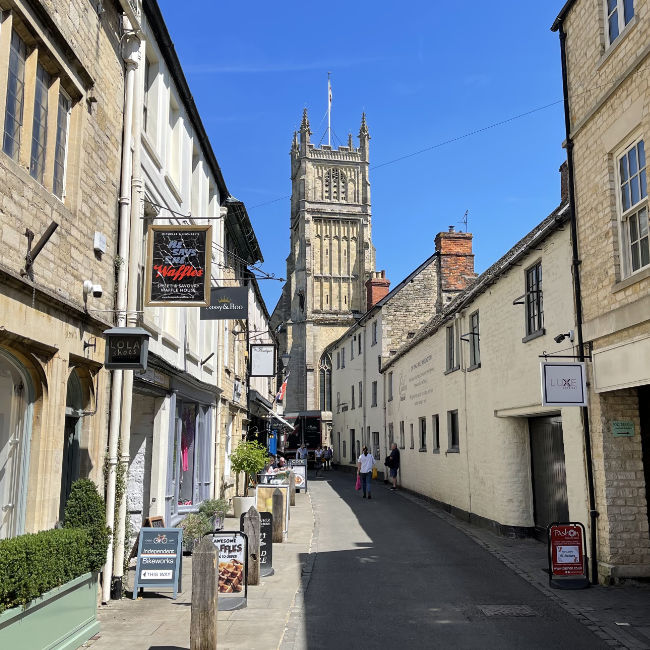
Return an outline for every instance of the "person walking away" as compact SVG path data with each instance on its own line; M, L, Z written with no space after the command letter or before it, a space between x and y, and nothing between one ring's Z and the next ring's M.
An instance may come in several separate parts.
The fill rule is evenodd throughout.
M325 470L330 470L330 464L332 456L331 448L327 447L326 447L323 453L324 462Z
M303 460L307 460L308 458L308 450L304 443L300 446L299 453L299 458Z
M368 453L368 449L365 445L362 450L362 453L359 457L357 463L358 474L360 475L363 495L363 498L371 499L371 475L375 460L373 455Z
M391 446L391 452L389 456L390 463L389 466L390 472L390 476L393 486L389 489L394 490L398 489L397 488L397 475L400 465L400 453L395 442L393 442Z
M316 472L315 476L318 477L318 473L322 468L322 463L323 451L321 447L319 447L321 446L317 447L314 453L315 457L315 468Z

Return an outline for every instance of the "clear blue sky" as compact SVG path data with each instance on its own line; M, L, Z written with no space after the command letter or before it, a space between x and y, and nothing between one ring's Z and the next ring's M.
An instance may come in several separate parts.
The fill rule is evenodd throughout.
M332 129L345 144L348 132L357 135L362 111L366 111L371 138L370 146L373 241L377 251L377 269L384 269L394 286L433 252L435 234L453 225L460 229L464 211L469 210L469 231L474 234L475 269L481 273L558 205L560 196L559 166L564 159L562 103L372 171L373 167L563 99L558 35L549 29L563 2L524 2L520 0L451 2L412 1L401 4L382 0L354 2L211 2L159 0L165 20L230 192L246 204L265 259L264 269L284 278L289 247L289 199L266 203L291 194L289 148L293 132L299 127L303 106L309 110L313 139L317 144L326 131L327 72L331 70L333 92ZM270 313L281 293L281 282L260 282Z

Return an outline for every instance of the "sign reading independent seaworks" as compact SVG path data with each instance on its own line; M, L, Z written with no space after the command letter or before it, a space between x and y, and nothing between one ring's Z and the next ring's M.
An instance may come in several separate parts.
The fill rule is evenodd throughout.
M586 374L584 362L553 363L549 362L541 362L541 371L542 405L547 406L587 406Z
M148 231L147 279L146 306L204 306L209 304L211 249L211 226L199 226L151 225Z
M200 308L200 320L218 320L241 319L247 319L248 315L248 287L212 287L210 293L210 301L208 306Z
M146 528L142 527L140 532L135 579L132 599L136 599L140 588L172 588L174 600L177 596L178 591L182 591L182 528Z

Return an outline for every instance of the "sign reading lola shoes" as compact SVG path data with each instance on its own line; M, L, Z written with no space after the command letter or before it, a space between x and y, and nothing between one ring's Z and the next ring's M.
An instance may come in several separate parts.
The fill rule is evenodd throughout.
M211 226L151 225L148 231L147 278L146 306L209 306L210 300L211 231Z

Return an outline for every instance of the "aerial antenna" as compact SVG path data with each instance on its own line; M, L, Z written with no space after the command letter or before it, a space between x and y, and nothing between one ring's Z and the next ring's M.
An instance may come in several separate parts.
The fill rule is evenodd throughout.
M468 231L468 216L469 210L466 210L463 216L463 218L458 222L464 224L465 232L466 234Z
M328 71L328 102L327 107L328 105L327 111L328 125L327 129L328 137L328 146L332 147L331 146L331 111L332 97L331 82L330 78L332 73Z

